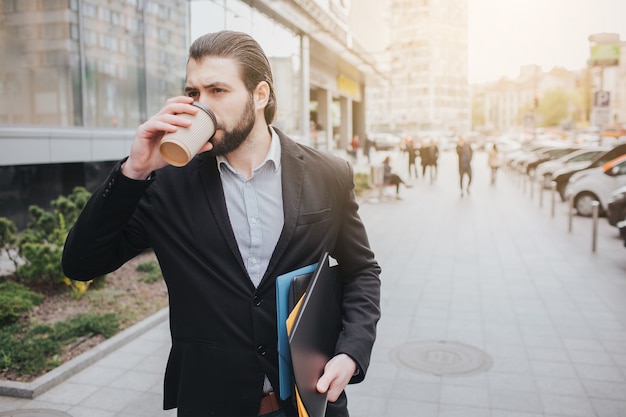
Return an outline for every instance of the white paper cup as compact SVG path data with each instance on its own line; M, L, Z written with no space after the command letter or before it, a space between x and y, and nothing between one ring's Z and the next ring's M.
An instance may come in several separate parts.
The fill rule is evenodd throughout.
M192 123L188 128L182 127L178 127L176 132L165 134L161 141L159 149L162 158L171 165L180 167L186 165L213 136L216 128L216 118L213 112L209 108L198 102L191 103L200 109L195 115L184 113L177 115L189 119Z

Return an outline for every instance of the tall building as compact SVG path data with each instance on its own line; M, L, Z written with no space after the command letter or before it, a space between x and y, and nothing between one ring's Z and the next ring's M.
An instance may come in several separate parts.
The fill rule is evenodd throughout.
M4 0L0 9L0 123L18 125L78 126L95 127L135 127L158 109L166 99L182 91L188 40L189 5L187 0Z
M426 131L453 132L463 132L470 128L471 117L468 77L467 0L389 0L392 14L388 16L386 23L390 29L390 42L379 58L387 62L388 81L386 85L370 88L368 118L370 131L394 131L398 133L415 134Z

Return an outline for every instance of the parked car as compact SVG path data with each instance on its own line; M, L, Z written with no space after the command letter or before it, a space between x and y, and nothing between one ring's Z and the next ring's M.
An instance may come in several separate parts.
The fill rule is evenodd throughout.
M505 160L507 165L516 170L522 170L526 161L530 159L535 158L537 154L550 149L554 149L559 146L552 142L543 142L539 143L535 143L528 145L524 146L517 151L507 154Z
M613 191L611 196L607 202L606 216L608 221L610 225L615 226L621 221L626 220L626 185Z
M377 151L384 150L394 150L399 148L402 141L400 137L390 133L373 133L369 135L370 139L374 141L374 146Z
M612 147L609 151L599 155L584 167L572 169L565 168L555 171L553 175L553 179L556 183L556 188L562 200L566 202L565 189L572 175L578 172L588 169L599 167L608 162L622 155L626 154L626 143Z
M554 173L563 168L571 169L576 169L585 167L597 156L608 151L610 147L586 147L556 159L544 162L537 166L535 173L536 178L542 180L545 189L550 189Z
M623 155L599 167L588 169L577 173L572 176L569 181L565 191L566 199L572 197L574 207L579 215L588 217L592 215L593 211L592 201L599 201L599 210L601 215L605 213L608 201L613 191L622 186L626 186L626 155Z
M626 135L626 126L619 124L613 124L615 125L605 126L602 130L602 136L607 137L618 138Z
M624 245L626 248L626 220L619 222L617 226L619 230L621 238L624 240Z
M568 155L580 149L580 147L574 147L567 146L563 147L556 147L552 149L548 149L541 152L535 154L529 158L525 160L524 165L526 173L531 176L534 176L536 170L542 163Z

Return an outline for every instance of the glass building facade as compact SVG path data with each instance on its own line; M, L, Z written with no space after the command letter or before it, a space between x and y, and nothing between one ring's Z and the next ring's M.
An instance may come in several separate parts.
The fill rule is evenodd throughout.
M0 12L0 60L3 64L0 71L0 123L5 124L96 127L135 127L144 120L154 107L158 108L169 97L180 94L184 80L184 68L189 37L188 33L189 3L185 0L122 0L113 2L104 0L3 0Z
M1 0L0 19L0 102L0 124L134 128L160 109L166 100L183 92L187 53L190 42L202 34L228 28L248 32L260 42L271 60L278 84L276 88L281 106L276 124L288 131L295 130L298 116L295 104L299 90L297 75L299 68L299 37L257 10L240 1L136 0Z

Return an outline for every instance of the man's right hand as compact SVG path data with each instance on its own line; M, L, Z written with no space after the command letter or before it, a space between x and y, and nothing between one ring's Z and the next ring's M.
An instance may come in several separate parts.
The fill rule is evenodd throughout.
M180 96L169 99L160 111L138 127L135 136L131 145L130 154L128 158L122 166L122 172L126 177L139 180L145 179L155 170L168 165L161 157L159 150L160 141L165 133L175 132L178 126L183 127L187 127L192 123L187 119L177 116L182 113L196 114L199 109L191 104L193 102L193 98L185 96Z

